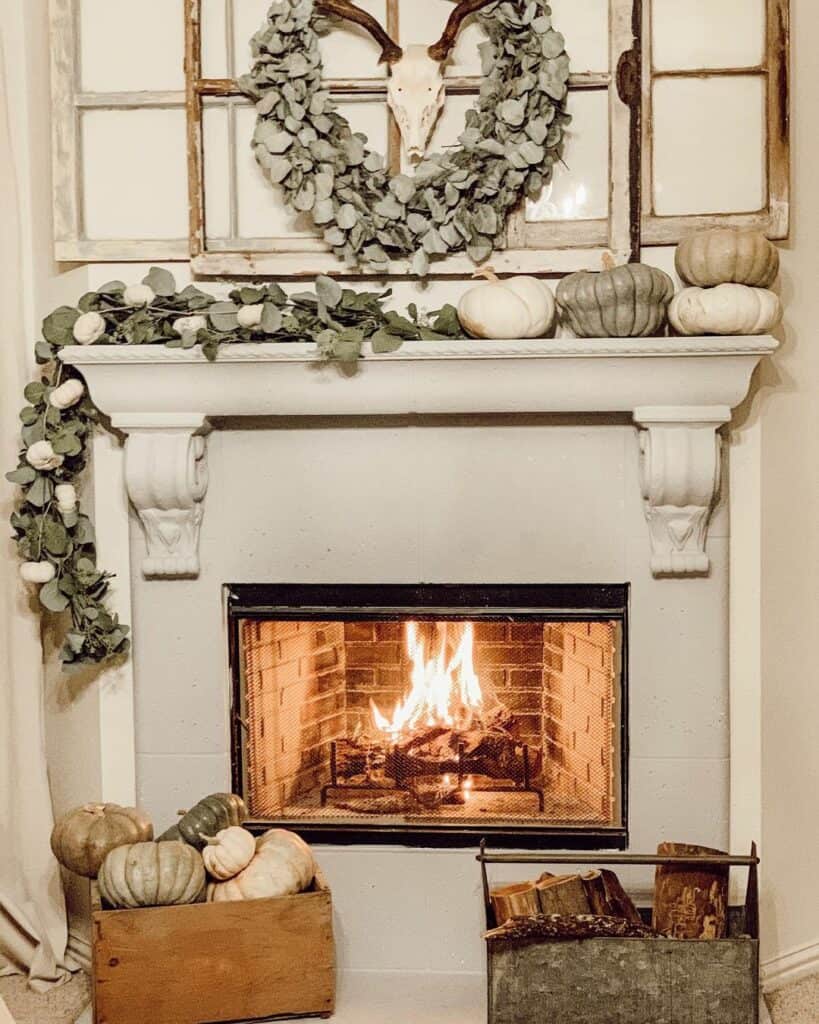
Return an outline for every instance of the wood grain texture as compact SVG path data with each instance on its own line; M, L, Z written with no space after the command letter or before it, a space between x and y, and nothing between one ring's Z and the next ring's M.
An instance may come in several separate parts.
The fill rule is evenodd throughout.
M603 939L526 944L503 941L489 941L489 1024L678 1024L758 1024L758 943L748 938L707 943L656 939Z
M541 913L547 915L553 914L570 915L586 915L592 913L584 884L580 875L574 875L541 877L535 884Z
M331 893L319 874L314 891L286 898L125 911L95 911L93 953L95 1024L202 1024L296 1015L329 1015L335 1007L335 965Z
M688 865L661 865L656 868L654 904L652 924L657 931L669 937L679 939L722 939L727 933L729 867L717 865L699 865L692 863ZM692 861L699 856L723 855L721 851L689 844L663 843L658 846L658 856L692 856Z

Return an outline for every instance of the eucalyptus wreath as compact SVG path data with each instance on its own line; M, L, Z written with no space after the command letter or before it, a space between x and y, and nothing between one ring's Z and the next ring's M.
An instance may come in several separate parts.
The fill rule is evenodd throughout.
M319 38L331 25L314 11L313 0L278 0L270 6L266 24L252 39L254 68L240 80L241 89L256 102L258 119L253 141L256 158L272 183L281 186L290 209L309 214L327 242L348 267L364 263L381 272L392 258L411 258L413 272L424 277L432 261L463 250L478 264L503 244L507 215L523 196L537 198L550 180L563 149L569 69L563 36L552 28L551 11L545 0L512 0L487 7L478 18L490 38L481 47L483 79L477 106L469 111L457 148L427 156L411 175L389 175L382 156L368 149L366 135L353 131L323 86Z
M68 345L159 345L187 349L198 345L211 361L223 345L241 342L315 342L318 359L356 362L366 340L375 352L392 352L405 341L463 337L455 309L451 305L424 316L412 305L404 316L383 306L390 293L355 292L324 276L316 280L315 291L287 295L277 284L236 288L222 301L192 285L178 292L172 273L154 267L140 284L128 286L116 280L84 295L76 307L62 306L46 317L34 353L43 373L25 387L18 466L5 477L22 489L10 522L22 561L21 577L37 588L39 603L47 612L71 616L61 656L66 667L97 663L128 652L129 630L110 608L108 600L111 575L98 566L93 522L80 509L76 485L87 461L88 445L99 414L78 372L58 359L60 349Z

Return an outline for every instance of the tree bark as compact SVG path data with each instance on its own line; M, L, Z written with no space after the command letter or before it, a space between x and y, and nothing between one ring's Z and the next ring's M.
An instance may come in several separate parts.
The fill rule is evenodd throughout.
M642 918L634 904L622 886L616 874L611 870L588 871L582 878L592 913L599 916L609 916L623 918L635 924L642 924Z
M550 878L542 878L536 883L536 887L541 913L545 915L559 914L564 915L588 915L592 912L583 882L580 875L569 875Z
M656 869L653 920L653 927L661 934L671 938L684 939L721 939L727 936L727 917L729 866L692 865L660 865ZM721 851L689 844L663 843L657 848L660 856L692 856L692 860L705 855L720 855Z

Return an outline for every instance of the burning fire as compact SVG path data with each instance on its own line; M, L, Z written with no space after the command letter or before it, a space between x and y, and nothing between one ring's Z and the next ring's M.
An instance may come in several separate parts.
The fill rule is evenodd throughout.
M440 638L437 652L427 659L424 640L419 637L416 622L408 622L406 628L407 649L412 662L411 689L407 696L396 703L391 719L386 718L374 701L370 702L375 726L393 740L424 727L446 726L467 730L484 703L481 686L473 664L474 629L471 623L465 623L460 641L454 654L447 664L447 637L449 626L454 624L442 623L437 626Z

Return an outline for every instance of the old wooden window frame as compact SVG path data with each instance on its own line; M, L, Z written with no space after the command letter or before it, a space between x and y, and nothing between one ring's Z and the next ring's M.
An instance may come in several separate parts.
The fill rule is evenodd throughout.
M632 255L639 212L628 184L634 176L635 137L639 138L639 106L634 95L624 95L619 85L625 80L618 74L624 54L633 54L641 20L633 12L641 8L641 0L609 0L609 72L574 74L569 82L572 89L609 91L610 164L609 169L609 217L605 219L527 223L522 209L512 215L507 226L507 247L493 254L492 264L499 273L532 271L564 273L587 267L599 268L605 252L622 262ZM206 238L203 121L205 98L218 96L230 102L244 102L235 80L202 78L202 0L186 0L186 78L188 90L189 172L191 228L190 247L193 271L203 275L234 276L312 276L319 273L353 276L357 272L344 267L321 239L293 238L269 239L254 249L241 248L236 237L226 242ZM366 78L351 80L328 80L328 87L336 96L386 96L386 78ZM456 255L433 265L432 277L461 277L474 271L474 265L466 255ZM477 94L482 78L459 74L456 67L446 75L449 94ZM400 159L400 136L390 114L388 163L396 172ZM399 0L386 0L386 28L394 38L400 38ZM390 263L389 276L405 276L410 272L407 260ZM232 196L231 223L236 224L235 200ZM366 267L358 273L367 277Z
M729 226L761 229L770 239L786 239L789 232L790 167L789 115L789 16L790 0L765 0L765 56L762 64L748 67L729 67L674 70L656 70L653 59L652 0L645 0L642 35L643 69L642 196L642 240L645 245L674 245L692 231L717 226ZM738 213L720 213L684 215L658 215L654 208L653 154L653 86L655 81L665 78L696 79L744 77L764 78L766 85L766 144L765 165L767 181L767 205L761 209Z

